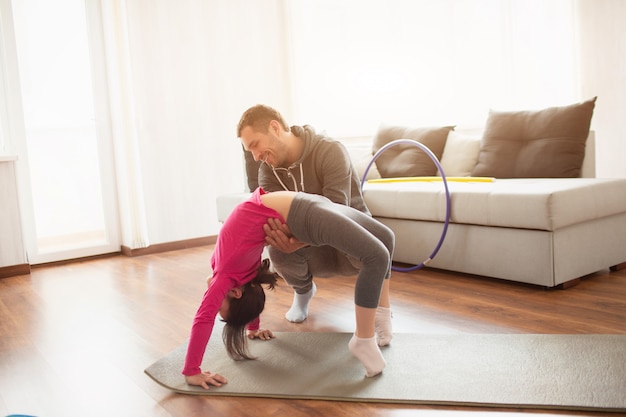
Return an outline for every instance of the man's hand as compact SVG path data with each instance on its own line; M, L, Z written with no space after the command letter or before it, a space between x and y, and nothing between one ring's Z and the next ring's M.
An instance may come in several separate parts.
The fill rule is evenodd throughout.
M263 340L269 340L273 338L274 338L274 336L271 330L265 329L259 329L257 330L247 330L247 335L249 339L253 339L257 338Z
M227 383L227 379L218 374L209 372L202 372L198 374L190 376L185 376L186 384L200 386L205 389L210 390L209 385L218 387L222 385Z
M269 218L267 223L263 226L266 234L266 243L285 253L291 253L308 245L299 241L291 235L290 231L287 225L282 223L278 220L273 218Z

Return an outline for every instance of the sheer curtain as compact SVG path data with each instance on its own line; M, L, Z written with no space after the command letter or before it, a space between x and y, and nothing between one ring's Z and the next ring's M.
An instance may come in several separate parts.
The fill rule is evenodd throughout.
M294 113L303 121L325 129L336 136L372 135L381 122L417 125L452 124L473 127L483 127L489 108L502 109L534 108L568 103L579 99L573 4L570 0L529 1L525 0L342 0L294 0L286 2L290 30Z
M250 1L246 0L108 0L102 2L102 22L106 55L106 74L111 105L111 116L123 245L131 249L215 235L219 229L215 205L217 195L244 189L242 149L236 135L236 125L242 112L251 105L264 102L287 111L285 87L289 85L284 67L283 29L281 0Z
M132 249L149 247L150 243L148 232L139 147L137 116L135 109L134 88L132 81L132 71L125 0L103 2L101 11L103 39L110 106L111 129L115 152L115 165L118 178L117 190L122 236L122 243Z
M7 154L16 154L15 145L12 144L11 138L16 135L15 130L19 130L13 121L18 108L21 112L21 104L18 93L11 91L15 89L15 83L10 82L11 74L17 71L15 59L11 59L15 56L15 44L11 5L10 0L0 0L0 155Z

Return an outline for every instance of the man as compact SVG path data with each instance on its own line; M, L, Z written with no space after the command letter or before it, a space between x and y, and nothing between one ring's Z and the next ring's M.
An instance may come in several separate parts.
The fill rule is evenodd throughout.
M251 153L255 161L262 161L258 173L258 185L268 192L283 190L297 191L323 195L336 203L350 206L365 213L370 214L364 202L360 186L360 180L345 148L341 143L316 133L312 126L288 126L281 114L270 106L256 105L245 111L238 125L237 133L245 150ZM308 306L316 291L313 276L322 277L358 274L359 262L330 247L307 247L292 237L287 226L271 218L265 226L270 259L274 268L294 290L294 299L291 307L284 317L291 322L303 322L308 314ZM389 305L381 314L390 316Z

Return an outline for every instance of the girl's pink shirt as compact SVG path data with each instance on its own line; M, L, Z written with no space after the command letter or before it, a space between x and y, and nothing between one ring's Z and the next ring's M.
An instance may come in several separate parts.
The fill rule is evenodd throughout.
M213 275L193 322L184 367L182 374L190 376L200 373L203 356L215 323L215 319L224 300L229 290L239 287L250 281L254 278L261 263L261 256L265 243L265 233L263 227L269 218L276 218L284 221L278 212L263 205L260 196L265 193L261 188L257 188L249 199L236 207L224 223L219 233L211 261ZM259 329L260 321L258 317L248 325L248 329L253 330Z

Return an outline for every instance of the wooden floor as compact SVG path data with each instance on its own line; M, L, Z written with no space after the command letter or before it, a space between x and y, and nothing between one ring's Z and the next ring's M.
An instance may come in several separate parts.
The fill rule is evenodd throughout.
M519 410L315 401L192 396L174 394L157 385L143 373L144 368L187 340L191 322L206 285L205 279L210 273L209 259L212 247L208 246L131 258L123 256L34 268L31 275L0 279L0 416L22 413L45 417L104 416L108 417L211 416L395 416L432 416L439 417L488 415L494 417L524 414L559 415L608 415L601 413L580 413L550 410ZM419 333L566 333L570 334L599 333L626 334L626 270L614 272L602 271L585 278L578 286L564 290L552 290L502 281L431 270L422 270L409 273L393 273L392 286L395 331ZM353 331L353 276L317 280L318 293L312 303L310 319L299 325L288 323L283 316L291 300L291 291L283 284L269 295L262 323L274 331Z

